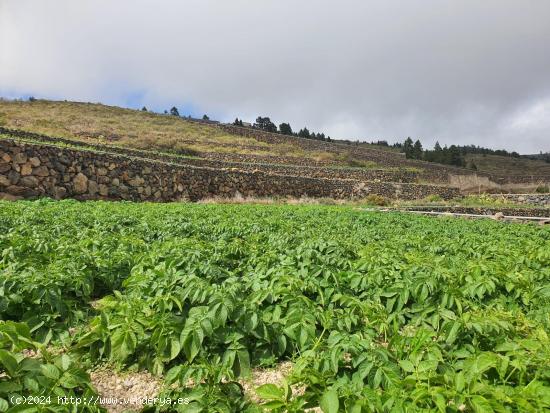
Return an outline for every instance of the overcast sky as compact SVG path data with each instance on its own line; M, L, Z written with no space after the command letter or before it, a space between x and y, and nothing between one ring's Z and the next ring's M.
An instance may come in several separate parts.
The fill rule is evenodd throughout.
M227 122L237 117L252 121L258 115L268 115L277 123L288 120L295 130L303 126L337 137L366 140L381 139L392 141L410 136L430 146L438 139L442 144L471 144L510 149L525 153L550 151L550 0L427 0L409 1L379 0L231 0L0 0L0 96L9 97L27 96L97 102L140 108L144 105L159 111L176 105L182 114L204 114Z

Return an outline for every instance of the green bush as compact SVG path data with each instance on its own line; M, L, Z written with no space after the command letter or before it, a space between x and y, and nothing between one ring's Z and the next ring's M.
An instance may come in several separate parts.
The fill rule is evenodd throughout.
M426 197L425 196L425 201L428 202L439 202L443 201L443 200L441 196L437 194L433 194Z
M370 194L365 198L365 202L370 205L382 206L386 206L390 204L389 200L386 198L380 195L376 194Z

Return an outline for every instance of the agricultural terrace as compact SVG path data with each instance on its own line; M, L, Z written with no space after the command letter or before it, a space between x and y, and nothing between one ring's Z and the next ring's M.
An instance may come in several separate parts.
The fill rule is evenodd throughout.
M187 398L188 404L178 410L189 412L300 412L311 407L326 413L349 412L538 412L550 410L550 229L538 226L482 220L440 219L391 213L366 212L338 206L146 204L42 200L35 202L0 202L0 342L0 410L21 411L9 396L38 394L93 396L98 391L87 372L106 364L121 372L146 370L162 379L161 395ZM250 376L289 364L284 380L250 387ZM147 411L174 411L175 407L156 405ZM80 406L81 411L101 411L98 405ZM67 411L68 407L51 405L52 411Z

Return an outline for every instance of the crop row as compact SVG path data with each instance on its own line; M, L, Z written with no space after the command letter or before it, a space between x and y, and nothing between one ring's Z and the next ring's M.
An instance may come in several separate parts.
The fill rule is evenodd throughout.
M320 406L324 412L474 411L479 412L542 411L550 407L550 230L529 225L371 213L341 207L102 203L38 201L0 204L0 317L1 364L6 374L0 378L0 408L13 409L8 396L62 388L41 383L44 372L59 378L74 367L76 378L66 387L76 394L94 394L84 367L103 362L115 363L121 368L143 368L165 379L164 395L191 399L186 411L299 411ZM284 383L267 384L257 389L263 405L253 403L238 382L253 370L276 366L290 360L294 368ZM24 348L41 349L42 357L27 357ZM32 374L19 365L30 361L36 364ZM49 356L48 348L62 349L62 356Z

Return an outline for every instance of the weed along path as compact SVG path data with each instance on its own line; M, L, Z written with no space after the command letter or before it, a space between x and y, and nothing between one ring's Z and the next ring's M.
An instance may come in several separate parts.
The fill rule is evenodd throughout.
M371 212L344 206L170 204L58 201L36 201L0 202L0 411L20 411L40 404L56 411L70 411L62 396L80 401L77 410L86 412L138 410L149 412L300 412L309 410L326 412L502 412L506 411L539 412L550 410L550 227L483 220L437 219L416 214ZM124 408L107 402L132 398L135 403Z

